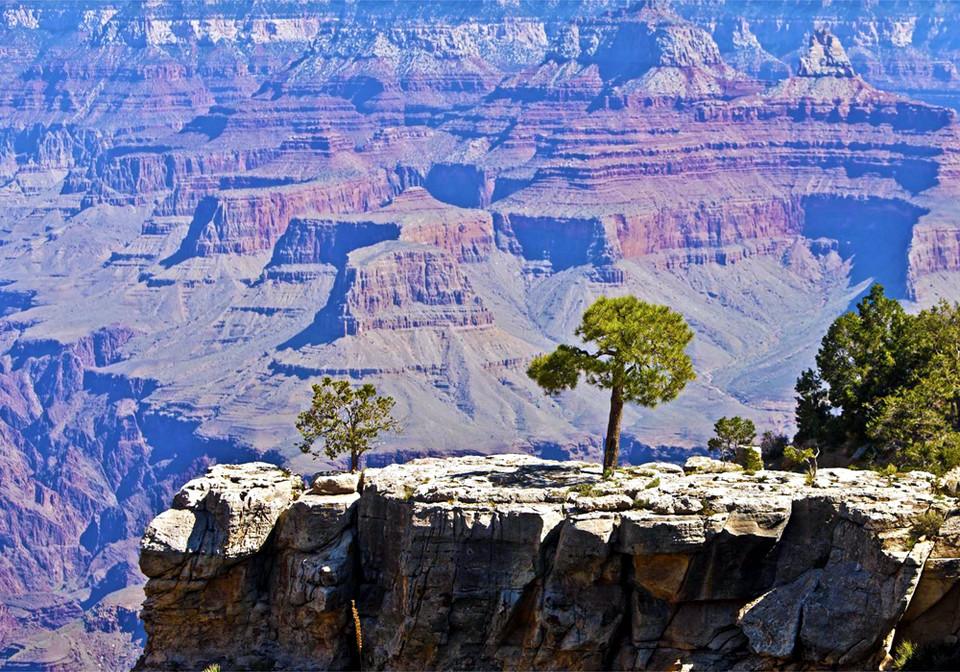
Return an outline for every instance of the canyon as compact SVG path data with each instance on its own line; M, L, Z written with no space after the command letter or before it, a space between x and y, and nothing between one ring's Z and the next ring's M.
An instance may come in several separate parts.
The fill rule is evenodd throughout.
M368 468L421 458L521 452L545 458L591 460L598 456L606 419L603 396L583 387L557 398L545 396L524 374L530 359L569 339L583 309L599 295L631 294L680 310L697 333L690 351L698 376L677 400L654 411L626 410L623 457L628 464L683 459L701 449L716 417L737 414L753 418L761 429L791 431L794 378L810 362L826 326L876 280L912 309L959 297L960 85L955 2L820 6L738 0L422 3L259 0L165 3L21 1L0 4L0 511L0 667L11 669L129 668L138 659L146 637L137 617L144 593L136 540L182 485L214 464L259 460L305 474L318 468L295 449L294 417L309 401L309 383L326 374L371 383L394 397L405 431L365 457Z
M218 465L181 488L170 507L150 523L141 543L141 568L148 577L143 614L148 642L136 670L197 669L216 663L228 669L693 669L878 669L899 641L934 642L957 636L959 530L954 498L940 494L933 475L913 471L893 479L874 473L827 468L808 483L801 473L770 471L750 475L708 458L691 458L686 469L671 463L652 463L621 470L602 481L599 464L556 462L518 455L421 460L352 474L318 474L305 492L302 479L265 463ZM917 521L939 513L942 527L924 534Z

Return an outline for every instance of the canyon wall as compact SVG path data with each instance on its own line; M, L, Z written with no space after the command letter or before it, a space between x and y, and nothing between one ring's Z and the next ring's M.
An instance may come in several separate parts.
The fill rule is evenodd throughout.
M0 665L30 669L119 668L137 659L143 635L134 616L142 597L134 547L144 525L166 505L176 485L215 462L260 459L303 473L313 468L296 449L295 417L309 400L309 384L324 374L372 383L395 398L406 431L367 456L372 466L421 457L520 451L555 458L596 458L606 422L605 398L586 387L551 399L524 375L531 358L571 339L580 313L599 295L631 294L681 310L697 333L691 352L699 376L676 401L651 412L625 409L624 458L635 463L699 450L718 416L744 414L763 428L791 432L794 378L809 363L827 325L877 279L912 309L958 294L958 91L957 11L950 2L839 4L612 0L556 3L233 0L175 3L25 0L0 6L0 510L0 546L10 551L0 562Z
M695 457L687 469L659 462L618 470L610 480L601 480L599 465L506 456L424 460L351 474L318 474L304 493L302 479L262 463L215 467L185 486L147 529L141 544L141 568L148 577L143 615L148 643L136 669L267 666L289 669L647 669L769 669L796 665L808 669L879 669L897 642L956 640L956 622L937 616L958 609L955 567L960 554L956 500L939 494L933 475L915 472L891 479L872 473L826 468L809 484L801 474L771 471L751 475L720 469L722 463ZM921 530L917 522L923 514L946 516L940 529ZM363 648L359 647L353 608L358 616Z

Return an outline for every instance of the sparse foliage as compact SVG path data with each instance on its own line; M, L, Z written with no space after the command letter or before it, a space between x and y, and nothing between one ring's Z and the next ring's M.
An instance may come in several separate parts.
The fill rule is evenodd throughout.
M941 512L934 510L929 510L918 516L911 527L911 536L918 540L923 537L931 538L937 536L944 522L944 516Z
M714 425L715 436L708 441L708 450L719 453L720 460L725 462L730 458L736 456L738 447L742 445L749 445L754 439L756 435L756 429L753 421L737 416L720 418Z
M603 462L604 471L616 469L619 459L619 445L623 407L626 402L651 408L674 399L690 380L695 378L690 358L684 351L694 334L681 315L664 306L648 304L632 296L616 298L601 297L585 311L575 333L589 349L563 344L552 353L535 358L526 373L548 393L553 394L576 387L582 374L588 384L612 391Z
M334 380L327 375L320 384L312 385L313 397L311 406L300 414L296 425L304 440L298 445L301 451L319 457L321 453L313 447L321 441L323 453L333 460L343 453L350 455L350 471L358 470L360 456L375 444L380 435L385 432L400 433L401 426L391 415L395 402L392 397L379 395L373 385L367 383L355 389L346 380Z
M585 482L572 486L568 489L568 493L572 493L588 497L597 495L597 484L593 482Z
M786 446L784 450L784 457L790 461L798 465L805 465L809 480L815 479L818 469L818 459L820 455L820 449L812 443L805 447L799 448L793 445Z

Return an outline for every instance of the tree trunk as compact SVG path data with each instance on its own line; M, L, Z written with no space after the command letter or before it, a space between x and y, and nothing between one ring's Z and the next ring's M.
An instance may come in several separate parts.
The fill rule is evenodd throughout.
M359 452L351 448L350 463L350 471L355 473L358 469L359 463Z
M616 384L612 389L608 425L604 448L603 468L604 472L617 468L619 460L619 449L623 404L623 387Z

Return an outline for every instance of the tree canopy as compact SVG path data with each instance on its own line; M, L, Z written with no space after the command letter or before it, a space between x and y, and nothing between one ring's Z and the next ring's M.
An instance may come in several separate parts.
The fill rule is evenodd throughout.
M604 470L616 468L619 458L620 427L624 403L632 403L651 408L676 398L687 382L695 378L691 361L685 350L694 334L681 315L664 306L645 303L633 296L616 298L599 297L584 313L575 333L586 347L562 344L552 353L536 357L528 369L528 375L550 394L576 388L582 375L589 385L611 390L611 405L604 451Z
M320 384L312 385L313 398L310 408L299 414L296 425L304 439L298 446L302 452L320 456L320 451L313 449L316 443L321 441L324 454L333 460L345 452L350 456L350 471L358 470L360 456L373 446L383 432L400 433L401 426L391 415L396 402L392 397L378 395L375 387L369 383L354 389L346 380L334 380L327 375Z
M751 445L756 436L756 427L752 421L738 416L723 417L716 421L714 426L715 436L708 441L708 449L718 453L722 462L731 457L735 457L739 446L746 446Z
M960 463L960 307L943 302L914 316L906 313L898 302L885 296L882 286L874 285L856 308L836 319L825 335L816 359L817 367L803 372L796 383L798 431L794 441L797 446L814 445L830 450L869 446L876 458L939 472Z

